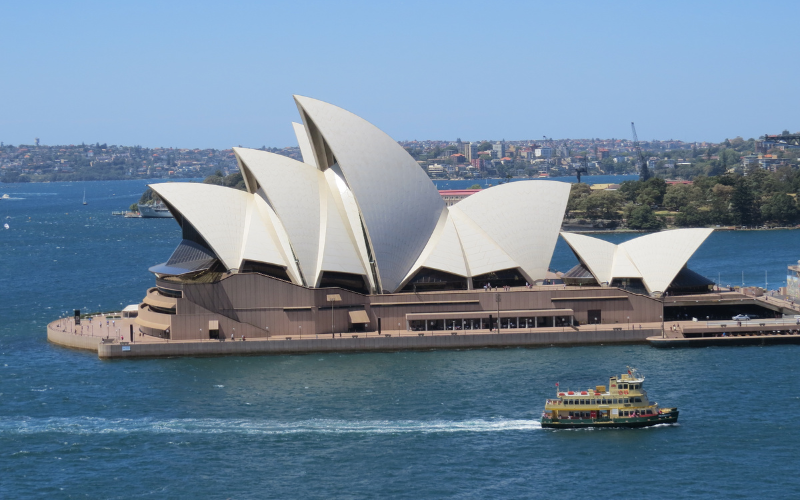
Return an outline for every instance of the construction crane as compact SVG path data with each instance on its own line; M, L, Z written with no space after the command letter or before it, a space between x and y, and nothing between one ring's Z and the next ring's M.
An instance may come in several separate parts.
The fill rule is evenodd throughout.
M577 183L581 183L581 177L582 173L587 173L588 175L588 169L587 160L586 156L584 156L579 165L575 168L575 172L577 177Z
M631 122L632 131L634 143L634 147L637 153L637 160L639 164L640 180L645 181L650 178L650 173L643 153L641 149L635 127L634 122Z

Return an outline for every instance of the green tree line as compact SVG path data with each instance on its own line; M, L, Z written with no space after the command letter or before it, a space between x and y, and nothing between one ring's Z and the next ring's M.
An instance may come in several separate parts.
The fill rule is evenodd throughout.
M697 176L692 184L667 184L663 179L654 177L644 181L627 181L622 183L618 190L592 190L587 184L573 184L567 207L567 217L582 218L594 221L605 220L613 224L624 223L631 229L656 230L665 227L668 220L678 227L701 227L717 225L756 226L764 225L777 226L795 225L800 221L800 207L797 202L797 196L800 191L800 171L787 166L772 173L754 165L742 173L730 172L714 176Z

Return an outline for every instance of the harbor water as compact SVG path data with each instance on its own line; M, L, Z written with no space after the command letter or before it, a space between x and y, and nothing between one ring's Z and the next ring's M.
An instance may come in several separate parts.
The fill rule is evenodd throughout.
M62 348L46 343L45 324L77 307L85 311L114 310L140 301L153 279L146 268L167 259L179 240L179 228L173 219L127 219L109 215L138 201L146 181L1 185L0 217L10 228L0 230L0 498L539 498L593 494L620 497L724 498L798 497L800 489L796 468L800 438L791 419L800 412L798 346L680 349L620 346L253 357L163 359L103 362L91 353ZM636 430L543 430L538 423L545 399L555 393L555 382L572 389L594 387L627 367L635 364L647 378L644 385L653 401L681 408L680 424ZM787 265L797 262L800 231L714 232L688 264L692 269L722 284L764 285L765 274L771 288L783 285ZM565 244L558 242L551 266L564 272L576 262ZM604 238L618 242L633 235L608 234ZM88 205L81 205L84 188Z

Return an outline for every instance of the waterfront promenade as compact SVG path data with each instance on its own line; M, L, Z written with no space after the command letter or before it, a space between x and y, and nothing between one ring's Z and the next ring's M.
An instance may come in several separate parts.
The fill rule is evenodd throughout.
M638 344L646 342L647 337L661 334L661 323L584 325L577 327L566 327L502 330L498 333L485 330L452 330L419 332L402 330L371 332L306 335L276 335L268 338L225 340L168 340L140 334L132 319L122 318L108 319L104 316L94 316L91 321L87 318L76 328L72 318L63 318L49 324L47 328L48 341L62 346L96 352L100 359L197 356L296 354L326 352L372 352L405 350L464 349L492 347L534 347L611 344ZM134 333L132 340L130 334L132 324Z
M57 345L96 352L101 359L162 357L294 354L325 352L363 352L442 349L464 349L494 347L533 347L648 343L661 347L746 343L800 343L800 327L793 315L800 313L796 304L783 298L767 296L754 297L736 292L722 292L697 296L668 297L665 301L670 306L689 305L757 304L783 315L782 319L751 320L740 325L733 321L668 321L663 328L661 322L588 325L494 331L484 330L446 330L430 331L384 330L380 335L376 332L345 332L334 334L277 334L267 338L234 339L170 340L142 334L132 318L122 318L120 313L110 313L83 318L77 328L73 318L64 318L51 322L47 327L48 340Z

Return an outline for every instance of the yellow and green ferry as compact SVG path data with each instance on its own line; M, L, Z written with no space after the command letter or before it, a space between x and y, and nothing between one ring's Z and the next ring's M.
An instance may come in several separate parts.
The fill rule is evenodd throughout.
M635 368L628 367L627 373L610 377L608 390L603 384L588 390L560 392L557 385L557 399L547 399L541 422L543 428L624 427L643 427L661 424L677 423L679 412L677 408L660 408L657 403L649 401L646 391L642 387L644 379Z

